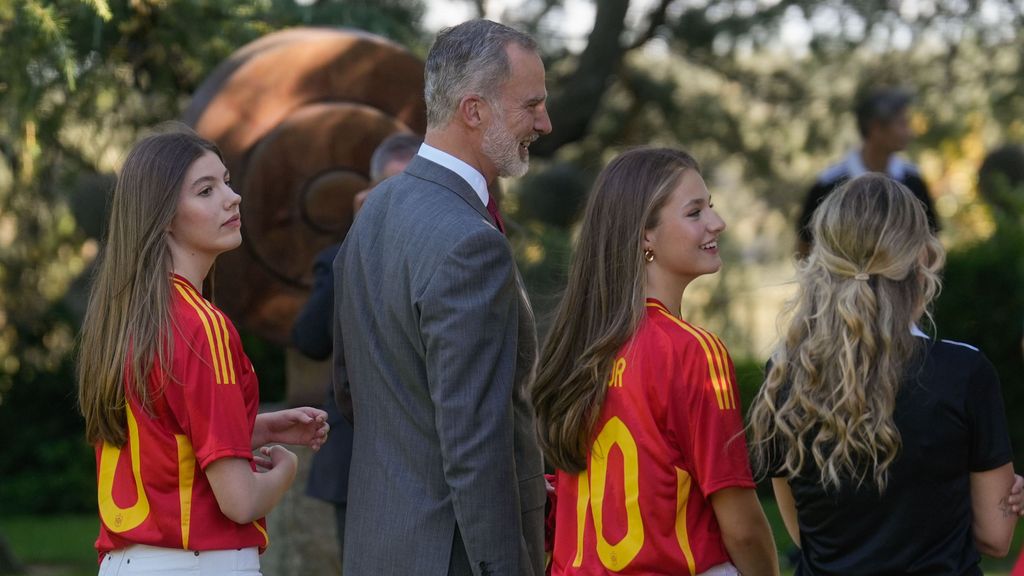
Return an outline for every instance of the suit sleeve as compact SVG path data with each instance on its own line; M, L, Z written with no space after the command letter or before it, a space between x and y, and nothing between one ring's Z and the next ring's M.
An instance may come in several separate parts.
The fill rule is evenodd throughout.
M425 360L429 393L435 409L435 424L441 447L445 480L451 493L456 518L474 574L520 574L519 557L522 537L518 487L514 462L514 425L512 399L518 333L514 265L507 242L496 230L485 229L468 235L453 248L429 281L418 301L420 332L424 340Z
M350 423L354 423L352 402L343 341L343 333L339 314L335 312L333 305L331 315L334 327L333 331L332 380L333 399L339 411ZM340 301L344 289L344 285L341 279L345 245L343 244L332 266L333 290L335 298Z
M304 355L315 360L325 360L330 357L332 349L333 296L332 264L338 248L336 244L316 256L313 269L313 285L309 298L299 313L292 327L291 338L293 345Z

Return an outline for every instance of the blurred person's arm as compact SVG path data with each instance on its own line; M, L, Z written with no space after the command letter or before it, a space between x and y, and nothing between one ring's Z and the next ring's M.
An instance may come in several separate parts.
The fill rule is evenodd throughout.
M332 337L333 305L333 288L332 265L339 246L334 245L317 254L313 267L313 285L308 299L293 323L291 334L291 342L299 352L314 360L325 360L330 358L333 346Z

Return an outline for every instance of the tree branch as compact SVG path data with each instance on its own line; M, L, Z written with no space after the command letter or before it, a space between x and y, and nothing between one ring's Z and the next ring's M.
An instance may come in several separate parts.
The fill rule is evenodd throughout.
M573 72L554 83L558 88L551 96L548 107L554 128L552 134L541 139L530 148L539 157L550 156L563 145L580 140L586 135L590 122L597 110L611 78L617 71L621 63L625 50L621 42L629 0L597 0L597 9L594 28Z
M658 29L666 23L667 13L667 9L673 0L662 0L657 8L652 12L650 16L647 30L636 39L627 49L627 51L638 48L653 38L656 34Z

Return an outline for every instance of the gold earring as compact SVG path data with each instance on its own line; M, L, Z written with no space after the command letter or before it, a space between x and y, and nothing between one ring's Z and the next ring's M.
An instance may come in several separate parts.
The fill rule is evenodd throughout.
M650 249L644 249L643 257L646 262L650 263L654 261L655 257L654 251Z

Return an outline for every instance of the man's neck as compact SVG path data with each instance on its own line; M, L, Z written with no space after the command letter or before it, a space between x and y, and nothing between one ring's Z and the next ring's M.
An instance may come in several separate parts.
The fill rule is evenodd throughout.
M491 167L491 163L486 161L480 146L471 141L470 135L458 132L456 128L450 126L442 129L428 129L425 135L424 142L429 145L455 157L472 167L483 175L489 187L497 177L496 171Z
M861 150L861 158L865 167L869 171L873 172L886 173L890 159L892 155L891 151L869 142L865 142Z

